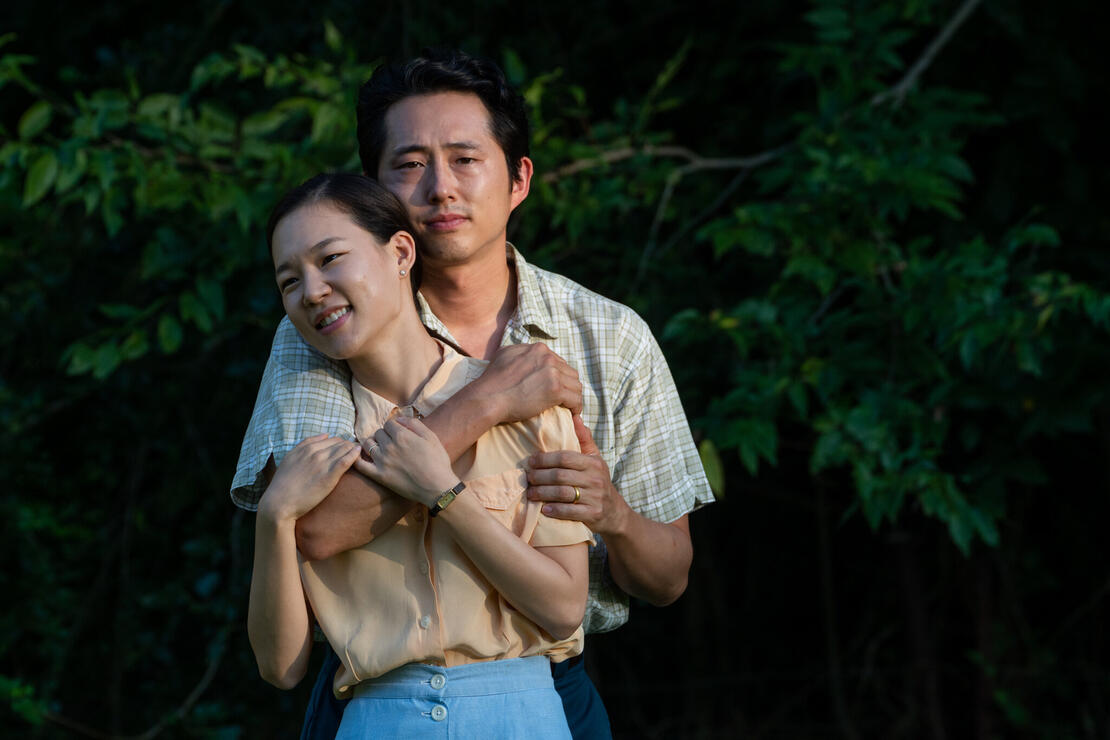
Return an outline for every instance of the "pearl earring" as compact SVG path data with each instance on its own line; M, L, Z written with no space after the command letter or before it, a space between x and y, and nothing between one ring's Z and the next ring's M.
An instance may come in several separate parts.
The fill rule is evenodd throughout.
M401 269L399 272L400 276L404 277L407 273L408 272L404 269Z

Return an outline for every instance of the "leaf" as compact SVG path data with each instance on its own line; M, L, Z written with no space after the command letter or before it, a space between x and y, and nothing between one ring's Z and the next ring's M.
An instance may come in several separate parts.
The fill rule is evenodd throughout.
M47 127L51 120L53 112L52 108L46 100L40 100L30 106L21 117L18 125L19 137L24 140L33 138Z
M520 56L512 48L504 48L502 55L504 72L509 82L515 86L519 86L527 80L527 74L525 66Z
M47 150L36 159L29 169L25 180L23 196L23 208L28 208L44 197L54 183L58 172L58 160L53 151Z
M343 43L342 37L338 29L330 19L324 19L325 43L331 51L336 52L341 50Z
M66 192L78 183L87 170L88 158L84 149L70 150L72 155L66 156L66 149L63 145L60 170L55 183L55 192L61 194Z
M176 318L168 314L160 318L158 326L158 338L160 347L165 354L170 354L176 351L181 345L183 336L182 327Z
M713 441L707 438L702 441L698 449L702 465L711 488L718 500L725 500L725 489L724 468L717 448Z
M318 143L337 131L342 130L348 113L332 103L323 103L317 109L313 119L313 124L310 138L313 143Z
M179 299L179 312L183 320L191 320L203 333L210 333L213 327L212 320L204 304L200 302L195 294L191 292L184 292Z
M197 278L196 283L197 292L201 301L211 315L218 321L224 319L225 307L222 285L214 279L202 276Z
M145 332L141 330L136 330L130 334L121 346L120 351L121 355L124 360L134 360L146 354L149 349L149 343Z
M114 342L109 341L101 345L95 352L92 369L93 375L98 380L105 378L113 372L123 359L119 349Z
M246 136L257 137L265 136L274 132L291 117L291 111L274 109L251 115L243 121L242 131Z
M94 357L94 352L90 347L83 343L78 343L71 346L67 351L69 355L69 361L66 370L67 375L79 375L87 372L92 368Z

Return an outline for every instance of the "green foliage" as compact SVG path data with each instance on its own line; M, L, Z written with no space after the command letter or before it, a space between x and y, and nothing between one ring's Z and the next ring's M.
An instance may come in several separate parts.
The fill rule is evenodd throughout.
M938 524L938 552L1002 557L1027 499L1049 489L1048 443L1069 435L1090 435L1105 404L1110 297L1095 249L1068 236L1068 223L1013 187L1001 226L969 206L969 196L992 174L968 144L1003 127L1002 103L969 78L938 70L898 85L952 8L930 0L888 3L819 0L802 15L777 3L752 8L783 23L772 37L739 45L731 29L668 29L665 57L612 70L614 59L639 59L636 37L581 44L551 68L538 35L516 37L496 52L531 109L537 178L510 235L529 258L635 307L657 328L694 426L702 461L724 512L748 503L751 489L773 479L807 503L815 490L875 532L894 533L925 515ZM198 44L172 85L155 85L120 61L115 74L47 69L11 34L0 38L0 85L8 101L0 130L1 307L0 456L6 474L3 588L17 607L0 619L0 680L13 726L31 731L67 716L122 735L150 726L180 737L276 736L298 717L305 697L264 692L243 637L250 530L224 497L279 309L261 228L278 194L319 170L358 170L352 109L355 91L373 65L359 31L333 18L318 31L317 53L275 54L238 42L214 52ZM1024 675L1052 672L1054 652L1021 627L1023 641L971 660L1001 721L1023 733L1042 727ZM774 78L744 96L736 93L740 73ZM1015 571L1051 580L1032 552ZM1005 661L1024 650L1032 656L1007 675ZM742 547L730 521L726 547Z

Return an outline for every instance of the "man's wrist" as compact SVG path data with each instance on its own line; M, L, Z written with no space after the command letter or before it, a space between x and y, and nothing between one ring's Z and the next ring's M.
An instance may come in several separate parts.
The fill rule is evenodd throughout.
M592 526L593 530L607 541L618 539L628 536L632 523L632 519L638 515L627 503L612 484L609 499L611 509L604 518Z

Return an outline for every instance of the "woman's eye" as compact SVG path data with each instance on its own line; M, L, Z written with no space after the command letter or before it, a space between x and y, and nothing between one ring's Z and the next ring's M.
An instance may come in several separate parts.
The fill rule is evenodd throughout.
M324 256L321 261L321 264L325 265L333 261L340 256L340 253L335 253L333 254L329 254Z
M286 292L286 291L296 283L296 278L290 277L280 282L279 288L282 293Z

